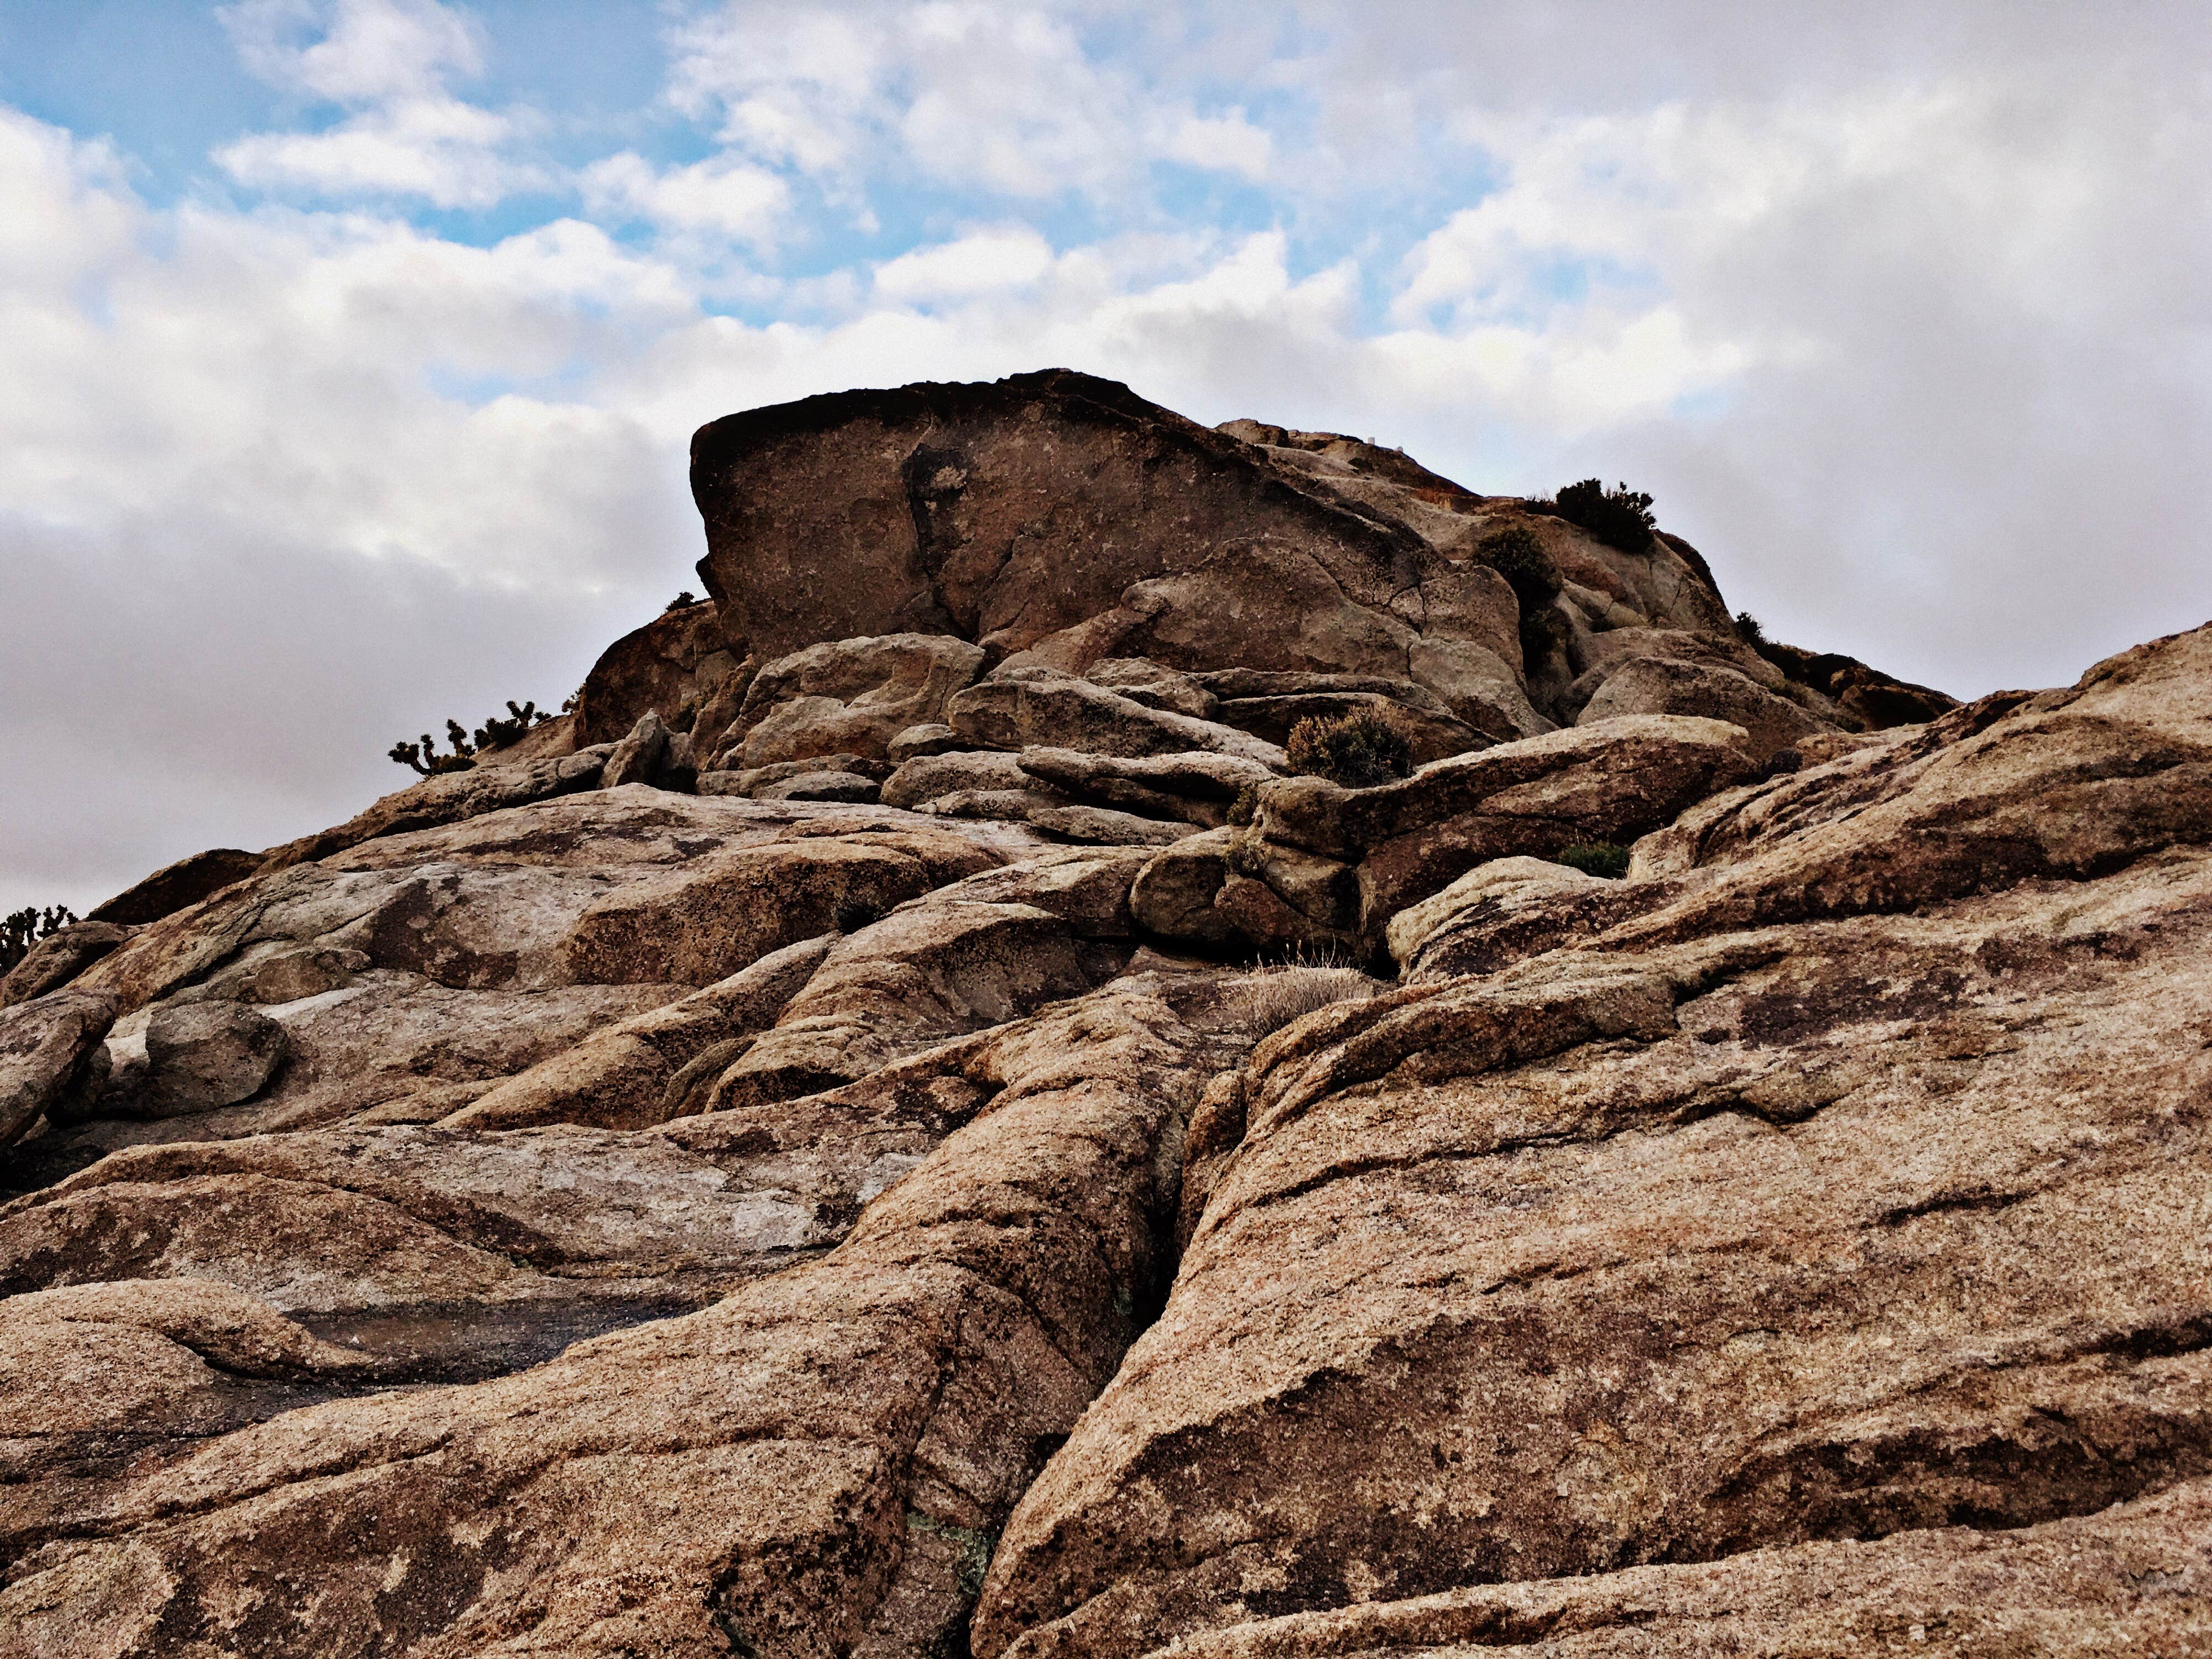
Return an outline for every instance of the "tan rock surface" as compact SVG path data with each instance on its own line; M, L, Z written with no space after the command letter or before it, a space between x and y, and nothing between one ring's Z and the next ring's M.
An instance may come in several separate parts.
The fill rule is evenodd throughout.
M1167 1309L1010 1522L974 1632L977 1653L1141 1654L1180 1635L1249 1625L1252 1651L1274 1651L1260 1620L1455 1592L1474 1613L1431 1629L1436 1641L1498 1639L1520 1607L1567 1608L1528 1633L1574 1631L1581 1652L1759 1650L1791 1616L1783 1573L1747 1553L1974 1527L1991 1613L1954 1651L2002 1652L2025 1629L2087 1652L2100 1630L2201 1631L2202 1621L2112 1582L2039 1601L2037 1527L2063 1522L2094 1550L2112 1504L2152 1516L2140 1547L2203 1559L2200 1498L2155 1501L2212 1469L2212 1212L2207 1212L2212 1017L2212 817L2191 808L2212 637L2199 632L2103 664L2073 690L1963 713L1947 734L1863 752L1804 780L1786 828L1764 785L1703 809L1670 842L1705 850L1705 889L1487 977L1450 980L1316 1015L1264 1043L1240 1083L1210 1092L1191 1144L1235 1148L1193 1164L1191 1240ZM1939 1532L1808 1584L1875 1575L1847 1616L1875 1617L1882 1592L1942 1601L1966 1546ZM1881 864L1896 883L1807 921L1814 872ZM1463 1587L1725 1559L1698 1580L1680 1565L1513 1596ZM1278 1626L1284 1652L1304 1647L1308 1624ZM2030 796L2074 810L2010 816ZM1996 891L1942 888L1962 868Z
M988 1109L881 1199L831 1255L758 1281L705 1312L598 1339L529 1372L480 1384L342 1401L295 1411L42 1515L0 1596L0 1624L15 1651L58 1650L65 1643L274 1650L311 1627L320 1650L422 1652L927 1652L954 1636L970 1594L963 1580L1049 1447L1115 1366L1164 1266L1153 1240L1170 1198L1156 1171L1159 1139L1184 1108L1198 1040L1154 999L1111 993L1052 1013L962 1063L988 1083Z

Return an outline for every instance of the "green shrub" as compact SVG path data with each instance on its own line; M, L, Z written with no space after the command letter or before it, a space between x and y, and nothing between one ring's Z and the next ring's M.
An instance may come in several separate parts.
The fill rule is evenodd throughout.
M1555 501L1557 514L1587 530L1601 540L1630 554L1648 552L1656 526L1650 510L1653 498L1647 493L1631 491L1624 482L1613 490L1606 490L1598 478L1590 478L1560 489Z
M1761 624L1754 616L1747 611L1738 611L1733 620L1735 630L1743 642L1756 648L1768 643Z
M664 614L689 608L699 603L698 598L688 590L683 590L665 606Z
M1293 772L1322 777L1347 788L1372 787L1405 777L1411 772L1411 744L1396 722L1368 709L1356 709L1342 716L1329 718L1313 716L1299 720L1291 730L1285 747Z
M1250 826L1256 817L1260 801L1258 788L1253 783L1241 785L1227 812L1228 823L1238 827Z
M1627 874L1631 861L1631 848L1612 842L1595 842L1571 845L1554 854L1552 860L1605 880L1619 880Z
M65 905L40 908L29 906L0 919L0 975L3 975L21 961L38 941L79 919Z

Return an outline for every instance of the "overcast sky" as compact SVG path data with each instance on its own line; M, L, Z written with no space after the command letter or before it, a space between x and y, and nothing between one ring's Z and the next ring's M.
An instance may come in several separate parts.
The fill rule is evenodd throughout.
M651 0L0 0L0 903L94 903L161 863L210 845L264 846L337 821L406 779L383 755L393 739L526 697L557 705L602 647L688 585L702 544L684 479L688 434L726 411L848 386L1077 366L1211 422L1247 415L1395 443L1479 490L1533 493L1595 472L1653 492L1661 523L1705 550L1729 599L1789 638L1960 693L2068 681L2104 653L2211 617L2212 15L2182 3L653 3Z

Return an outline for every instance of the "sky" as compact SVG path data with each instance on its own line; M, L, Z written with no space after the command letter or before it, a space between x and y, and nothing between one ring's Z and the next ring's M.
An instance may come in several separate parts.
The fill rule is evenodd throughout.
M403 781L391 742L526 698L557 706L603 647L690 586L703 543L684 479L690 431L722 413L827 391L1068 366L1107 376L1207 423L1243 416L1373 438L1484 492L1537 494L1593 473L1644 489L1771 634L1960 694L2064 683L2112 651L2211 618L2212 20L2199 4L2027 0L1729 5L1649 0L736 3L701 0L0 0L0 904L94 904L160 865L210 845L264 847L340 820Z

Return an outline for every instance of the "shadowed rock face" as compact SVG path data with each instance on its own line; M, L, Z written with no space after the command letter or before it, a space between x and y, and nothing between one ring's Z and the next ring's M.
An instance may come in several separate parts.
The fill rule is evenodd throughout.
M2067 689L1954 703L1844 659L1739 638L1693 549L1606 547L1537 503L1471 495L1393 451L1243 421L1207 432L1109 383L1060 374L817 399L715 423L696 451L714 599L649 623L601 658L577 714L287 848L189 865L127 922L81 922L40 945L0 989L0 1654L679 1655L859 1659L1213 1656L2212 1653L2212 628L2123 653ZM1293 723L1355 712L1401 724L1413 775L1361 788L1291 774ZM1559 580L1523 604L1481 551L1495 529L1526 529Z

